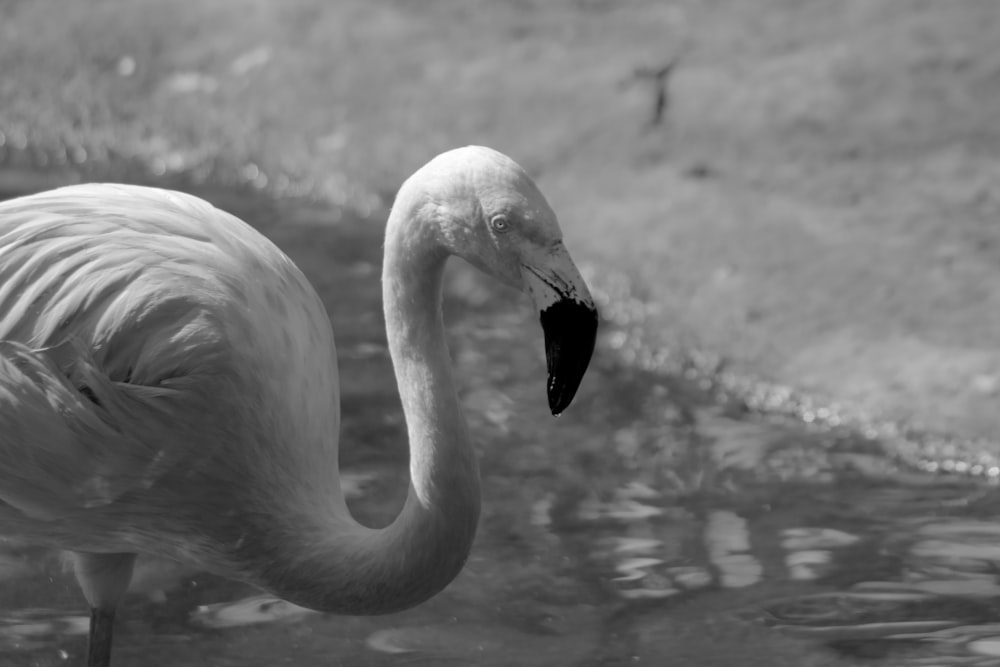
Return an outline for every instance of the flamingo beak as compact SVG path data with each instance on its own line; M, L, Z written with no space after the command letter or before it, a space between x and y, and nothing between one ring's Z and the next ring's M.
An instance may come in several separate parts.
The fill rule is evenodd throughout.
M560 242L539 265L524 265L523 274L528 291L540 312L540 319L544 334L548 376L547 391L549 407L554 416L561 414L571 403L587 370L594 349L598 324L598 313L586 284L564 246Z

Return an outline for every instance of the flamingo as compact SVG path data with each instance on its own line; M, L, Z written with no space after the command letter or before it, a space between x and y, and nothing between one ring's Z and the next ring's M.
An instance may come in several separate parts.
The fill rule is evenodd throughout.
M115 610L128 587L136 554L154 554L192 563L209 572L241 580L300 606L329 613L364 615L398 612L427 600L453 581L470 553L481 506L478 466L455 390L441 312L442 274L448 256L457 255L509 286L528 293L540 312L547 360L549 408L556 416L571 404L594 350L598 316L592 297L564 244L557 218L535 183L514 160L490 148L468 146L439 154L405 181L397 194L386 227L382 281L387 340L409 436L410 484L405 504L391 525L377 530L356 522L345 503L338 472L339 384L333 334L323 304L306 278L286 255L243 221L191 195L156 188L111 184L74 185L0 203L0 525L6 537L67 551L90 611L88 666L109 666Z

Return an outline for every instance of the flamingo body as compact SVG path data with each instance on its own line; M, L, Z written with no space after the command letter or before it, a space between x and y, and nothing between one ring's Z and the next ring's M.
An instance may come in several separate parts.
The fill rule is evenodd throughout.
M278 499L316 483L331 499L337 497L335 469L339 401L333 337L323 305L301 272L268 240L240 220L190 195L150 188L118 185L79 185L0 204L0 460L20 462L0 467L0 523L8 535L77 551L164 553L230 573L247 568L238 548ZM296 431L310 435L291 444L280 440L294 418ZM292 401L296 412L280 409Z

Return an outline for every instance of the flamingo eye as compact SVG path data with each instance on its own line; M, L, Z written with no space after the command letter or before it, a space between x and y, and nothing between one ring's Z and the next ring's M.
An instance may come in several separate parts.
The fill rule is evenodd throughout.
M490 219L490 225L493 231L497 233L504 233L510 230L510 224L505 215L497 215Z

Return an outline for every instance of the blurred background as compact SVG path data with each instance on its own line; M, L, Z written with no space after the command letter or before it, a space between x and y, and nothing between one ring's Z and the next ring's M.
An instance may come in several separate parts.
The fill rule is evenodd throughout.
M994 564L1000 555L990 501L999 476L1000 378L1000 7L992 0L947 3L918 0L468 0L286 1L0 0L0 196L9 197L69 182L107 179L188 189L249 220L291 254L322 293L337 331L345 386L344 465L356 511L376 523L391 518L405 489L405 447L381 320L378 279L384 218L400 181L438 152L469 143L493 146L525 165L559 214L568 244L600 299L604 319L594 365L574 409L556 423L544 414L542 345L526 303L461 266L452 267L447 291L452 350L470 420L480 439L486 490L482 535L468 569L440 599L389 620L318 618L252 595L249 589L149 560L122 615L121 664L228 664L601 664L729 664L798 665L998 664ZM58 664L82 650L74 618L80 597L54 559L12 546L3 565L8 664Z

